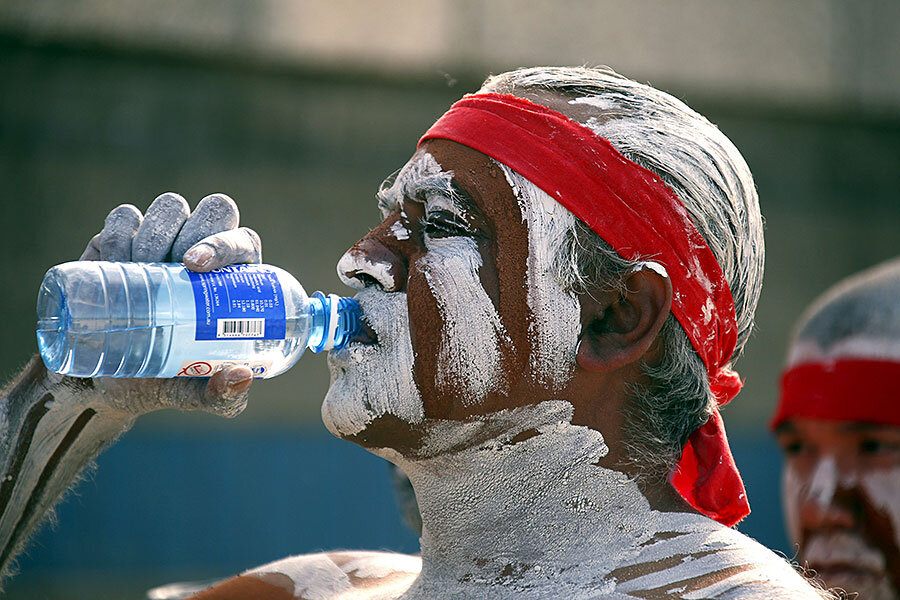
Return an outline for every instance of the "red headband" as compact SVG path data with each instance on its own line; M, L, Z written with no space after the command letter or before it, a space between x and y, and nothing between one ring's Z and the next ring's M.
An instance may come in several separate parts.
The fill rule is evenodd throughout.
M682 204L656 174L626 159L609 142L560 113L517 96L492 94L468 95L456 103L421 137L420 144L429 139L446 139L468 146L510 167L555 199L604 239L621 257L631 260L651 259L665 266L673 286L672 314L677 318L706 367L712 391L721 406L731 400L741 388L741 379L727 366L736 346L737 330L733 299L721 268ZM672 482L685 499L701 512L731 527L750 512L745 491L728 445L721 416L716 410L707 423L691 434Z
M792 418L803 418L874 423L900 426L900 404L897 393L900 376L900 362L851 359L825 363L806 363L795 366L784 372L781 379L781 395L778 408L770 424L772 429Z

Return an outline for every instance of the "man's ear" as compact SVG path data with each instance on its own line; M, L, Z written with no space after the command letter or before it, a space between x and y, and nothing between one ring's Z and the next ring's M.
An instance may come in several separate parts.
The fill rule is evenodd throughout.
M576 356L578 366L590 371L609 371L640 360L648 351L657 337L671 309L673 293L670 279L653 268L645 267L631 273L626 279L624 293L598 290L580 295L582 329Z

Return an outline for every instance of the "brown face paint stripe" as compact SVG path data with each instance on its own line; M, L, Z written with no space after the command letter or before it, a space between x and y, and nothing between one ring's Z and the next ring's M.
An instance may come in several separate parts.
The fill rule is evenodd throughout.
M4 565L9 558L22 531L26 527L42 498L45 489L49 481L62 459L91 419L96 415L96 411L92 409L87 409L79 415L45 466L28 500L10 539L0 555L0 565Z
M48 393L29 410L16 445L12 463L7 470L7 476L0 485L0 517L5 513L19 474L22 465L28 453L38 423L49 410L47 404L55 399L52 394Z

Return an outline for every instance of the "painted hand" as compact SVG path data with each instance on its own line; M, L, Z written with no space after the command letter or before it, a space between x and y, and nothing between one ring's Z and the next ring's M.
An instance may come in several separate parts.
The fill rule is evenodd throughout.
M103 230L92 238L80 260L160 262L182 262L192 271L205 272L236 263L254 263L262 260L261 242L257 233L247 227L238 227L239 211L232 199L222 194L212 194L202 199L192 213L186 201L179 194L165 193L155 199L144 215L133 205L125 204L115 207L106 217ZM137 379L95 378L92 389L111 407L135 416L163 408L197 409L228 417L237 416L246 405L252 374L248 368L235 366L218 372L208 379Z

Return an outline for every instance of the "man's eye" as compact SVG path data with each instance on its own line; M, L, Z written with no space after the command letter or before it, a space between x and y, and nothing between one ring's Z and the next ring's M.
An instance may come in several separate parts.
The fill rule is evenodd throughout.
M473 233L467 224L461 220L459 216L447 211L436 211L426 215L421 222L425 233L432 238L450 237L471 236Z
M788 456L798 456L808 449L807 445L801 439L790 439L788 440L783 440L781 444L783 452Z
M900 453L900 447L896 443L875 438L865 438L859 441L858 449L860 454L872 456L877 455L884 455Z

